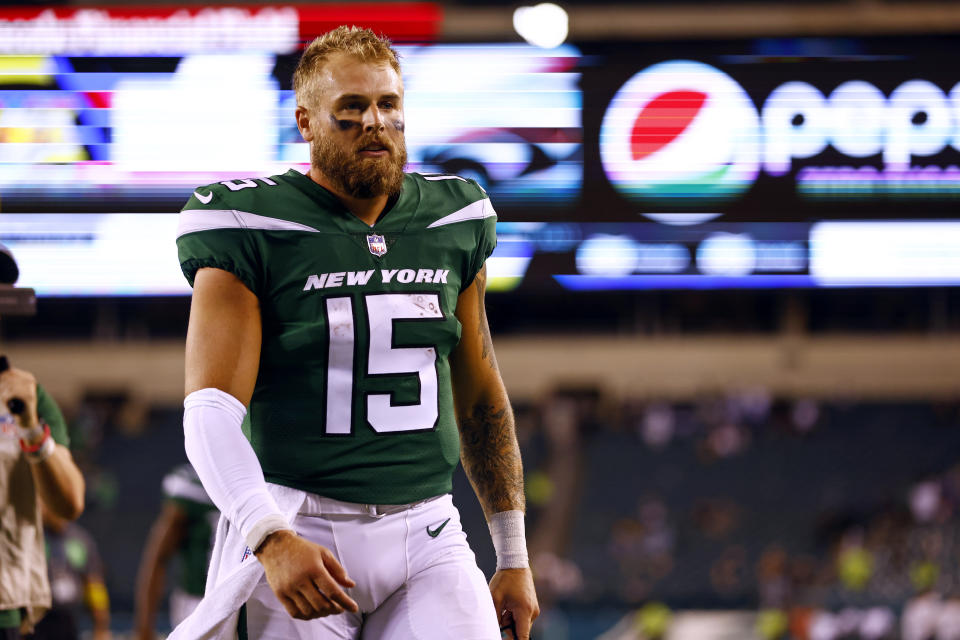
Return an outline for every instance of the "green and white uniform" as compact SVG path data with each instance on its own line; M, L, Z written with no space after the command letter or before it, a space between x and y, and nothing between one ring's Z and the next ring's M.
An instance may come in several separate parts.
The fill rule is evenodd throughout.
M458 342L461 326L454 315L458 295L469 286L495 246L495 213L482 188L459 177L406 174L399 200L370 228L346 209L334 195L296 170L268 178L222 182L197 189L181 213L177 244L181 266L190 284L201 267L214 267L234 273L259 299L263 326L260 368L243 428L261 463L267 481L354 503L405 504L449 492L459 453L459 439L454 416L448 357Z
M296 170L268 178L224 182L197 189L181 214L177 241L181 266L191 285L199 268L214 267L234 273L259 299L263 330L258 378L243 426L268 482L307 492L301 507L290 523L301 536L331 550L358 586L347 590L361 610L302 622L289 617L261 575L240 615L239 636L267 640L376 637L382 640L499 638L491 596L467 542L449 492L460 453L448 357L459 341L461 328L455 314L459 294L469 287L495 246L495 212L479 185L455 176L406 175L399 198L371 228L346 209L335 196ZM221 602L237 602L216 582L209 584L203 605L181 626L184 639L205 625L205 604L214 612ZM231 548L229 528L219 527L225 541L212 565L227 576L251 551Z

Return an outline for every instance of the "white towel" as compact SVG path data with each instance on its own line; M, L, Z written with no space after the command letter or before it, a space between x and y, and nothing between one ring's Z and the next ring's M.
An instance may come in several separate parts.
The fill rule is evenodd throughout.
M245 541L239 531L231 525L222 514L218 526L207 579L204 597L193 612L175 628L167 640L236 640L239 610L250 597L263 574L263 567L252 553L248 552ZM267 483L268 488L288 522L293 522L306 497L306 492L275 484Z

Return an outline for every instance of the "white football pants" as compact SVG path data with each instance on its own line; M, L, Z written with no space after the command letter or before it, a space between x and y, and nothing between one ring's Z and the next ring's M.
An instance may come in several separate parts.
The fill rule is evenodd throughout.
M293 524L294 529L304 538L330 549L357 586L346 591L359 605L359 613L345 613L307 621L292 619L262 577L246 606L246 637L252 640L499 640L501 636L488 586L467 543L458 512L448 494L383 515L372 515L370 506L343 502L308 494L308 498Z

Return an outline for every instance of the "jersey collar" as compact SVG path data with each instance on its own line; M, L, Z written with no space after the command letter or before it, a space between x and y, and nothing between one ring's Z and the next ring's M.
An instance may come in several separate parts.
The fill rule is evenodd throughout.
M330 213L339 226L345 231L351 232L364 231L395 232L404 230L419 208L421 193L416 180L409 174L405 174L399 197L380 216L373 226L368 226L345 207L334 194L297 169L291 169L285 174L292 178L297 186L321 206L324 212Z

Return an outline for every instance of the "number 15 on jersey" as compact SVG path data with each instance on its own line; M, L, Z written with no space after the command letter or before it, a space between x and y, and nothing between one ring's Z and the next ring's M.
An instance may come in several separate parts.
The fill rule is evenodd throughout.
M417 376L419 383L419 401L414 404L392 405L390 393L367 393L365 398L368 423L378 433L430 430L435 426L438 416L438 384L436 364L438 355L436 346L394 347L394 324L397 320L420 321L444 321L438 293L384 293L363 295L362 310L355 308L353 296L326 298L325 305L329 342L326 394L326 435L347 435L351 433L354 394L358 392L354 387L355 368L365 362L367 376ZM357 347L355 314L359 312L365 313L369 332L367 354Z

